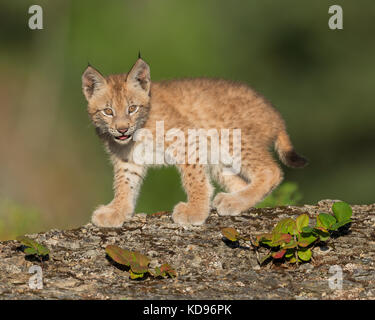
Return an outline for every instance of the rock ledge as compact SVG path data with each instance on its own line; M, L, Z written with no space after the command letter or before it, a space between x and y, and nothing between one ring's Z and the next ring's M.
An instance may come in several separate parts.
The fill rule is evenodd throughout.
M328 212L332 204L331 200L319 201L317 206L308 205L261 209L253 209L239 217L220 217L213 211L204 226L185 229L173 223L169 214L161 214L152 216L138 215L120 229L101 229L89 224L75 230L54 230L29 236L51 249L49 260L43 263L43 289L29 289L29 280L32 275L27 272L32 265L41 265L37 262L26 260L24 254L18 249L20 245L17 241L0 242L0 299L237 299L375 299L375 204L353 206L353 221L350 233L330 241L326 247L316 247L313 253L314 261L297 267L288 267L277 265L258 266L254 251L244 247L230 248L223 240L219 229L229 226L234 227L242 233L254 235L269 231L282 218L307 213L312 219L320 212ZM154 279L150 278L140 281L130 280L128 273L115 267L106 257L104 249L108 244L115 244L121 247L141 252L151 258L151 265L159 265L164 262L168 262L175 268L179 275L177 279ZM332 265L341 266L343 274L343 290L330 290L328 279L333 276L328 271Z

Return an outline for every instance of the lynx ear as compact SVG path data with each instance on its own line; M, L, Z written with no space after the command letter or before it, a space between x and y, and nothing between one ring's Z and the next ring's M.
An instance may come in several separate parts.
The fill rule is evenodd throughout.
M137 90L140 90L149 95L151 83L150 74L150 69L148 65L145 61L140 58L139 58L134 65L128 74L126 79L127 83L128 86Z
M104 87L106 83L106 81L104 77L96 69L89 65L88 66L82 76L82 87L83 93L88 101L96 92L97 91Z

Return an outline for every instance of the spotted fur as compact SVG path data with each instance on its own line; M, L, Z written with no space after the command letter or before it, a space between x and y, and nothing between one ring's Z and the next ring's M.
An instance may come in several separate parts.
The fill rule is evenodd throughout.
M241 129L241 158L241 169L239 175L224 175L224 165L177 164L188 200L177 204L173 211L173 221L183 225L200 225L204 223L210 211L213 189L210 182L210 176L223 186L226 192L217 194L212 203L220 215L237 215L255 205L280 184L283 177L282 171L271 155L269 147L274 145L283 163L293 167L303 167L307 161L295 152L288 136L283 119L267 100L245 84L216 79L195 78L151 83L150 68L140 57L129 72L124 74L104 76L92 66L88 66L82 77L83 92L88 102L88 113L111 158L114 169L114 200L107 205L98 207L93 213L92 220L94 224L104 227L119 227L133 215L137 197L148 166L135 164L131 158L137 143L130 138L139 128L148 128L156 137L156 122L163 120L166 131L173 128L179 128L186 134L188 129L209 129L214 128ZM127 110L132 105L137 106L136 114L129 114ZM102 111L106 108L111 108L113 116L108 116ZM186 138L185 147L189 146ZM171 142L166 142L166 149ZM230 151L234 151L231 144Z

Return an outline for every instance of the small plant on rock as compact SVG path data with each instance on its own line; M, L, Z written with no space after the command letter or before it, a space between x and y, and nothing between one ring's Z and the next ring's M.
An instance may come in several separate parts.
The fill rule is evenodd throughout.
M42 263L44 258L47 257L50 252L49 249L35 241L25 236L20 236L16 239L20 242L21 242L24 247L23 252L27 255L34 256Z
M119 247L115 245L108 245L105 250L108 256L114 261L119 264L124 266L129 267L130 277L132 279L143 278L147 274L148 274L154 277L162 277L164 278L168 276L172 278L177 276L176 272L169 264L165 263L158 267L156 267L153 271L149 266L150 261L148 257L139 253L140 252L126 250Z
M347 225L351 222L352 210L350 206L344 202L337 202L332 207L333 215L325 213L320 213L317 217L316 225L312 227L309 226L309 218L307 214L301 214L295 220L291 218L287 218L280 220L270 233L264 233L256 236L255 240L251 240L242 236L233 228L225 228L221 230L224 237L231 241L250 241L251 245L257 250L261 246L269 248L269 252L261 258L257 257L260 265L270 259L279 260L284 259L290 263L306 262L311 260L312 256L312 247L318 243L327 241L334 232Z

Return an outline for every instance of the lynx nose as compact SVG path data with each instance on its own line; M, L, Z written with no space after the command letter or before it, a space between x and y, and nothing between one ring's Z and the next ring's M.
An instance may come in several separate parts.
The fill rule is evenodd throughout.
M123 133L127 132L128 128L117 128L117 131L122 134L125 134Z

